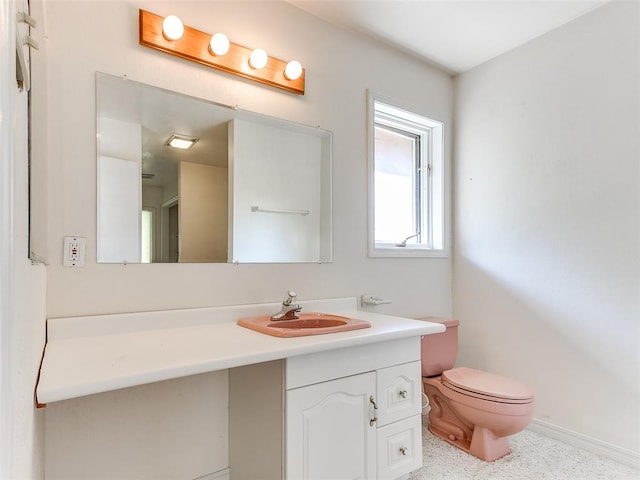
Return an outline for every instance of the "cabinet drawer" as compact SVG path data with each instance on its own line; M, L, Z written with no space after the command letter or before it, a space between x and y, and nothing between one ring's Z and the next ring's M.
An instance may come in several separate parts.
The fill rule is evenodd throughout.
M287 390L339 378L377 370L392 366L420 360L421 338L416 336L392 340L381 343L375 343L314 353L286 358L286 386Z
M415 415L411 417L389 425L379 428L377 434L378 474L378 480L390 480L398 478L422 467L422 440L421 415Z
M421 377L421 367L420 360L378 370L377 375L377 385L376 394L378 405L377 415L378 419L378 426L383 426L414 415L421 413L421 394L422 390Z

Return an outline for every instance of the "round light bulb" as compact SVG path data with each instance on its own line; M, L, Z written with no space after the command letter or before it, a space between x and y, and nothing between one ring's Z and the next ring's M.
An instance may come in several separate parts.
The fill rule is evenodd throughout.
M218 56L223 56L228 52L230 47L230 43L228 38L225 34L221 33L216 33L211 37L210 44L210 49L212 53Z
M285 69L284 76L289 80L296 80L301 76L302 72L302 65L297 60L293 60L288 62Z
M250 66L255 69L260 69L267 65L268 60L268 56L265 50L261 49L256 49L252 51L250 56L249 63Z
M181 38L184 32L184 26L182 21L176 15L170 15L165 17L163 21L163 35L169 40L177 40Z

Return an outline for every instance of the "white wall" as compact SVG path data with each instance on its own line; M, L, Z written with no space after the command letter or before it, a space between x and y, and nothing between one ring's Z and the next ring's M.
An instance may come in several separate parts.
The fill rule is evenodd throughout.
M47 97L33 108L36 116L45 111L46 123L35 140L46 157L49 173L47 180L49 217L46 241L50 265L47 270L47 313L48 317L278 301L288 289L296 289L301 299L335 297L374 293L393 300L393 304L380 307L376 311L410 316L451 315L451 263L449 259L367 259L366 88L404 104L413 104L417 112L451 125L453 84L449 75L381 45L340 31L282 2L223 2L55 1L45 3L47 24L46 55L39 58L37 73L47 79ZM257 265L201 264L108 265L96 263L95 71L100 71L253 111L333 130L333 264ZM298 96L192 63L138 45L138 7L161 15L178 14L187 25L206 31L224 30L235 43L263 47L279 58L298 58L306 68L307 94ZM108 453L149 441L163 461L155 465L134 457L128 465L132 471L146 466L146 474L159 473L167 457L162 443L143 427L134 430L135 438L113 436L101 462L113 462ZM87 237L87 255L85 268L63 268L61 262L62 238L67 234ZM107 429L107 421L119 411L134 424L135 415L95 396L82 403L96 423ZM72 407L49 435L63 432L58 441L86 447L86 457L92 455L92 445L79 442L85 427L75 422ZM205 408L193 409L193 415L205 425L228 406L218 399ZM227 439L223 434L206 448L227 448ZM166 398L159 384L145 391L151 397ZM227 382L213 379L215 388L226 392ZM150 403L152 414L170 415ZM52 467L60 459L47 454L47 463ZM185 396L195 395L195 390L185 390ZM201 448L193 438L193 449Z
M32 265L28 258L28 220L29 216L28 189L27 92L18 90L15 79L15 27L16 10L25 10L26 2L2 2L0 10L0 30L2 36L0 51L0 207L0 478L21 480L41 477L43 472L43 419L43 411L36 411L33 396L44 339L46 269L41 265ZM27 32L23 25L18 27L22 36Z
M182 161L179 167L179 239L180 247L179 262L227 262L228 190L228 168L187 162Z
M640 452L640 160L640 64L639 9L637 1L610 4L458 77L456 84L454 314L461 322L460 363L516 377L532 385L537 394L535 418L628 450Z
M100 135L97 147L98 162L97 171L97 210L99 214L97 218L97 256L101 262L139 262L141 258L141 225L140 216L142 193L141 175L142 163L141 141L142 129L140 123L131 123L102 117L98 119Z
M98 159L98 209L99 207L97 249L100 262L138 262L141 258L141 223L140 219L141 199L141 164L124 159L101 155Z
M322 261L320 239L320 222L322 210L331 204L323 205L321 195L322 142L320 138L311 134L287 130L269 125L235 119L229 125L230 143L229 162L232 184L231 195L233 199L232 254L233 261L252 263L277 262ZM276 214L268 212L252 212L253 205L268 210L306 210L308 214Z
M136 387L51 404L46 407L46 480L156 480L195 479L222 469L228 465L228 413L226 408L218 408L215 415L198 415L193 412L206 412L213 406L228 404L228 391L217 386L228 382L226 370Z
M153 213L153 261L157 262L161 262L161 248L162 244L161 233L161 225L162 199L163 187L156 187L144 186L142 189L142 205L143 209L150 209Z
M271 301L278 300L287 289L295 288L301 298L327 297L375 293L393 300L393 304L378 310L413 316L428 314L451 314L450 263L449 259L402 260L384 259L369 260L366 256L367 195L366 190L366 88L406 104L413 104L418 112L451 125L453 83L448 75L391 49L340 31L283 2L211 2L57 1L47 2L48 54L42 75L47 74L49 119L47 124L49 176L49 205L48 244L50 260L47 311L50 317ZM332 130L335 134L333 154L334 262L329 265L104 265L95 263L96 212L95 117L95 71L102 71L207 99ZM138 7L160 14L179 13L186 24L203 30L224 29L233 41L247 45L261 45L280 58L299 58L306 67L307 93L302 97L180 59L138 45ZM63 236L69 234L87 237L87 259L84 269L62 268L60 254ZM398 88L400 72L402 88Z

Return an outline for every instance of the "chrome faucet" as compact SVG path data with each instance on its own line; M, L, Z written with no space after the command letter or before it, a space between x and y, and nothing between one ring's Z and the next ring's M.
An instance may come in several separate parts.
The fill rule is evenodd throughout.
M283 299L281 310L277 313L271 316L270 319L273 321L286 320L290 320L299 318L297 314L302 308L297 304L293 302L297 296L296 292L290 291L287 292L287 298Z

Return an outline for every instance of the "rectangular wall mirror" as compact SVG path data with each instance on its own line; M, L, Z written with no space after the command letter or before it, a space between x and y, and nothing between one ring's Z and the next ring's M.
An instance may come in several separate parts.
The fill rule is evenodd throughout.
M332 172L332 135L329 131L237 109L106 74L96 73L97 120L97 262L102 263L227 263L263 263L330 262L332 258L331 180ZM176 139L182 149L169 145L172 137Z

